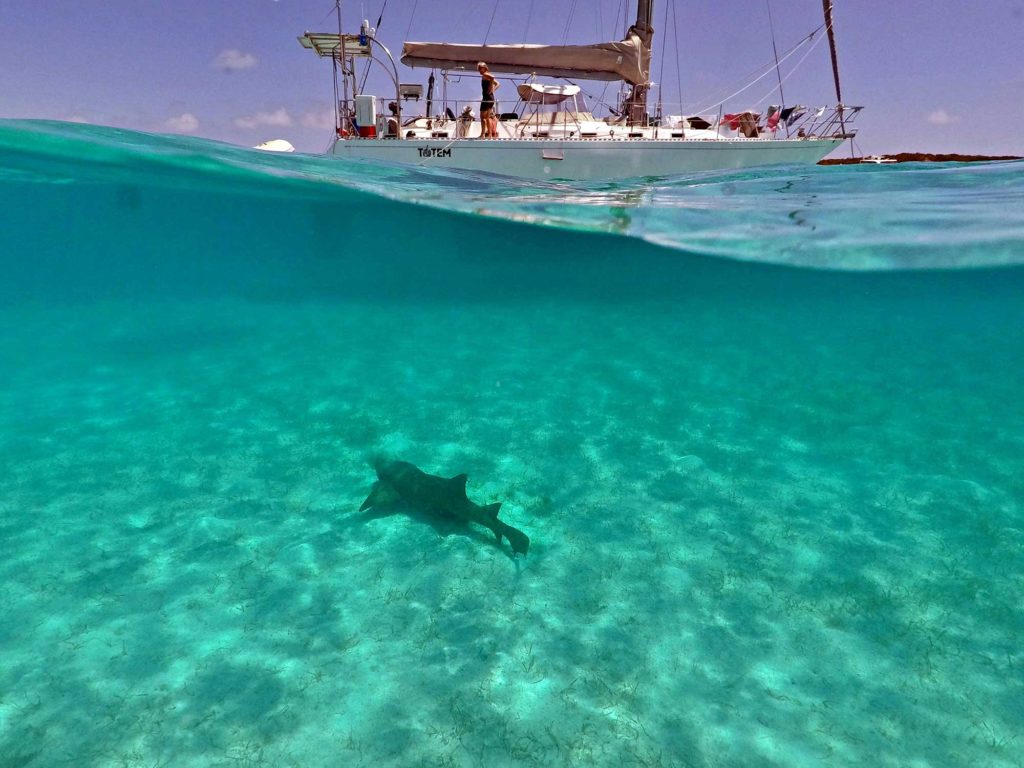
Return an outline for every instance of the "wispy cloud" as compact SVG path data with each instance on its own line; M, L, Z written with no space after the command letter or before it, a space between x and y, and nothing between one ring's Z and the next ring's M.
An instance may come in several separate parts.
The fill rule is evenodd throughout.
M219 69L226 71L239 71L256 67L258 63L257 57L250 53L243 52L237 49L225 49L218 54L214 61L214 66Z
M333 109L329 108L312 109L303 114L300 120L302 126L324 131L329 131L333 129L335 125L335 115Z
M195 133L200 128L200 122L194 114L190 113L184 113L178 116L169 118L165 123L165 127L169 130L176 133L189 134Z
M958 122L960 118L958 116L952 115L943 109L939 109L932 112L927 116L927 120L930 124L938 126L946 126Z
M293 125L293 119L283 107L272 112L260 112L250 115L237 118L233 121L235 126L242 129L251 130L262 127L288 127Z

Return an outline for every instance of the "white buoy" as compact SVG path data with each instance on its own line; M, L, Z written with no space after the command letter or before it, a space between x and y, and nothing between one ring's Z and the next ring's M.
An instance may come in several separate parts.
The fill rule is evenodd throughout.
M276 139L266 141L252 148L259 150L271 152L279 152L290 153L295 152L295 148L291 143L283 139Z

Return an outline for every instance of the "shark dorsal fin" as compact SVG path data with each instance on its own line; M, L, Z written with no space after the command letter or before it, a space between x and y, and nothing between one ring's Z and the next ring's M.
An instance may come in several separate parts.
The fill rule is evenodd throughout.
M464 495L466 494L466 486L468 478L467 474L461 474L452 478L448 481L453 488L458 492Z
M492 519L496 520L500 510L501 504L500 502L487 505L484 508L486 515Z

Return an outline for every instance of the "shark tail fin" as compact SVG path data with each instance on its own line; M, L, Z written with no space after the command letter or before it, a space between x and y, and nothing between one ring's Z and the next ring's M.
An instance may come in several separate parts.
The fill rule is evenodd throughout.
M507 526L498 519L498 514L500 510L501 502L485 505L482 509L483 513L491 521L492 525L491 529L494 533L498 544L501 544L503 533L506 533Z
M498 534L499 542L502 533L508 539L514 553L517 554L527 555L530 544L530 540L528 536L521 531L513 527L503 523L499 523L501 533Z

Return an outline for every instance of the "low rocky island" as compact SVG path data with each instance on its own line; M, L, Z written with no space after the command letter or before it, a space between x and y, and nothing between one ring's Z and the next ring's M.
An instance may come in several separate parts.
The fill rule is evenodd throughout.
M952 154L903 153L879 155L865 157L843 158L827 158L819 161L819 165L838 165L867 163L920 162L979 162L1017 160L1024 159L1016 156L995 156Z

